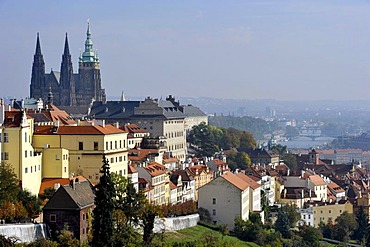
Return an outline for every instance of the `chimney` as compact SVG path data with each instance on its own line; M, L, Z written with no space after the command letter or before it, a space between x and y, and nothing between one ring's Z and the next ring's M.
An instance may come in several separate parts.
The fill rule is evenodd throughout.
M105 120L102 120L102 127L105 128Z

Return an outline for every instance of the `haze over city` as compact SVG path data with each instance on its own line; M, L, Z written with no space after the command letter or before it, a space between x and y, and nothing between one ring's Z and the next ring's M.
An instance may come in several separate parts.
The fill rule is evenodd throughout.
M28 97L32 63L36 42L36 33L40 33L41 48L45 59L46 71L54 70L59 71L65 36L67 31L74 69L78 70L78 57L86 36L86 20L90 19L93 43L98 52L101 64L102 84L106 91L108 100L124 91L125 95L163 97L169 94L192 97L210 96L217 98L299 100L335 99L340 100L370 100L366 89L370 80L370 15L370 3L366 1L292 1L253 0L249 1L133 1L73 1L61 2L39 1L0 1L0 29L2 34L0 50L2 57L0 64L2 69L1 86L1 96Z

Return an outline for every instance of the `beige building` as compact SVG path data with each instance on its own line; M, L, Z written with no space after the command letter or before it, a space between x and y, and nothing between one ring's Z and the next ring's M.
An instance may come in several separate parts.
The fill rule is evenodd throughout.
M127 138L127 133L111 125L107 125L103 124L98 126L93 125L85 126L36 126L33 141L33 146L40 152L52 153L48 149L56 150L61 149L59 156L56 153L54 156L62 159L68 156L69 166L69 172L75 175L81 175L89 179L94 183L98 182L100 176L99 172L102 165L102 159L104 154L110 165L110 171L128 177ZM44 164L49 166L55 164Z
M249 184L231 172L228 172L218 177L210 182L199 188L198 208L203 208L208 210L214 222L218 224L226 224L229 229L234 229L234 221L236 217L240 217L241 219L246 220L249 218L250 206L249 200L250 196Z
M335 225L335 219L341 215L342 213L346 211L351 214L353 213L353 206L351 202L347 200L342 200L337 203L335 202L330 203L326 202L313 202L309 204L312 207L313 211L313 224L314 228L319 226L320 222L322 222L326 223L330 221L334 223Z
M32 194L38 194L40 188L42 176L42 156L40 152L36 152L32 145L31 146L33 135L33 118L28 117L24 111L5 111L5 106L1 103L0 108L2 118L0 121L2 124L2 129L0 139L1 161L9 164L18 178L23 189L29 190Z

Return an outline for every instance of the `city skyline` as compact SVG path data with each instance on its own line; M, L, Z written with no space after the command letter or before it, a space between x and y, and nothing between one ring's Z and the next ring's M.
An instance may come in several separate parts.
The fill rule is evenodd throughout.
M0 1L0 29L3 33L1 42L2 96L29 97L32 63L36 42L36 33L40 33L41 47L48 73L52 69L59 72L65 34L68 33L74 72L78 69L79 48L83 50L86 30L86 21L90 19L93 45L98 51L101 64L102 85L106 90L108 100L115 98L123 92L129 96L148 96L157 97L169 95L192 97L210 96L217 98L296 100L320 100L325 99L348 100L370 100L365 89L370 80L370 31L367 27L370 20L370 3L363 1L292 1L253 0L249 1L185 1L132 2L126 1L114 1L109 3L84 1L50 2Z

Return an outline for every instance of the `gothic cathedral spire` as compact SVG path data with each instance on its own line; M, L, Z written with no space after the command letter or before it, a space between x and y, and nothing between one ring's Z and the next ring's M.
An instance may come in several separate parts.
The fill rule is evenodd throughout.
M43 94L43 89L45 85L45 64L43 56L41 51L41 47L40 42L39 33L37 33L36 50L34 56L33 64L32 67L32 71L30 89L30 97L33 98L37 99L42 98Z
M75 83L74 79L72 61L69 49L68 38L67 32L66 34L64 48L64 52L62 56L60 79L61 96L60 97L60 105L73 106L77 105L76 104Z

